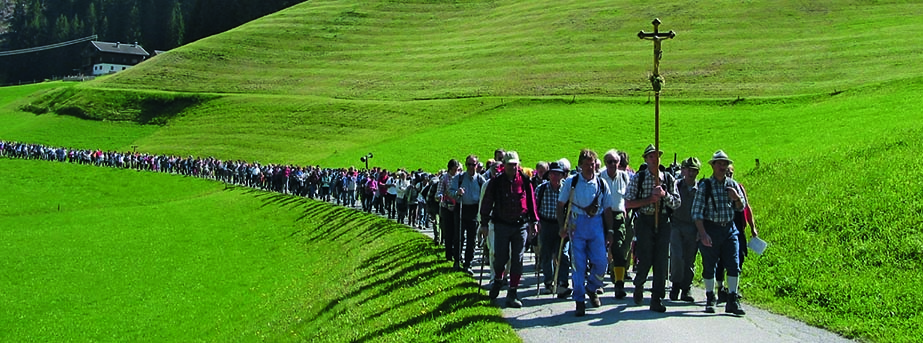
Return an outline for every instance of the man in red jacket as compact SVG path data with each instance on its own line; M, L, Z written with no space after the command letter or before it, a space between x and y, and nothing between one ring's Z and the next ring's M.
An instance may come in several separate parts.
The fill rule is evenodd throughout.
M538 217L536 209L534 190L529 178L521 171L519 156L515 151L505 152L503 157L504 167L503 172L486 184L486 188L480 210L482 221L480 230L485 231L491 221L494 225L494 251L495 279L489 293L491 299L497 299L503 283L500 279L508 260L512 257L509 285L506 301L508 307L518 308L523 305L518 297L517 290L520 283L523 270L523 259L525 251L525 243L530 236L535 236L538 231Z

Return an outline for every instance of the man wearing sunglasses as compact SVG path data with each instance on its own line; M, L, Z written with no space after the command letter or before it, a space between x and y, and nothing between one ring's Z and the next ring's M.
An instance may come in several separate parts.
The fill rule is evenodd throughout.
M624 289L624 279L627 260L628 245L626 241L630 242L630 238L626 237L625 216L625 205L624 196L627 190L628 184L630 179L628 173L618 168L620 163L621 159L617 150L612 149L605 154L603 159L605 164L605 168L599 172L599 177L607 182L612 196L612 204L611 208L613 215L613 238L610 245L607 248L612 258L610 265L615 287L615 299L622 299L627 295Z
M454 252L456 253L455 268L459 270L459 261L461 257L461 249L463 241L465 247L463 269L470 275L475 275L470 267L474 257L475 237L478 225L477 219L479 200L481 188L486 181L483 175L477 173L478 159L477 155L469 155L466 159L464 173L459 173L450 184L449 193L458 202L459 230Z

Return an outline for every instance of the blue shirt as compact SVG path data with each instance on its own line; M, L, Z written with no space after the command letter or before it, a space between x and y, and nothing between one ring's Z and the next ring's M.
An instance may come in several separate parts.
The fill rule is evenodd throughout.
M559 203L565 203L569 200L572 184L576 178L577 182L575 187L573 203L571 205L571 213L575 213L579 215L587 215L583 209L591 205L596 198L599 209L595 216L601 215L606 208L612 207L612 199L611 192L607 184L597 176L590 180L588 180L580 174L576 174L563 181L558 199Z
M449 189L448 193L454 198L460 200L463 205L474 205L478 204L482 185L487 182L482 175L475 173L473 177L464 172L457 175L450 181ZM465 192L461 199L457 195L459 188L464 188ZM461 180L461 187L459 187L459 180Z

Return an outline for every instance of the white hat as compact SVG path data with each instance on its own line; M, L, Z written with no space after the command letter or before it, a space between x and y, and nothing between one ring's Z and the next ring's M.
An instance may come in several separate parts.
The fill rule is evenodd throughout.
M504 164L508 164L512 163L519 164L520 162L518 154L516 151L509 151L504 154L503 160Z
M729 159L728 155L722 150L717 150L714 154L712 158L709 162L709 164L712 164L717 161L726 161L732 165L733 161Z

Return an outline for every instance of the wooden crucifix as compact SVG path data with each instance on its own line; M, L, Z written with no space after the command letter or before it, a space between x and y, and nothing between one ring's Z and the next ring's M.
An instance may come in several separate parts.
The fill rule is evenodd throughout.
M661 41L668 39L673 39L677 34L672 30L665 33L659 31L659 26L662 22L656 17L652 22L655 31L649 33L639 30L638 37L645 40L652 40L654 44L653 56L654 60L652 74L650 78L655 95L655 148L658 154L661 151L659 143L660 105L659 107L660 94L664 81L659 71L660 63L663 53L661 47ZM659 166L647 166L652 175L657 188L660 184ZM661 202L659 200L655 205L654 227L656 231L659 226L659 220L661 208L660 207Z

